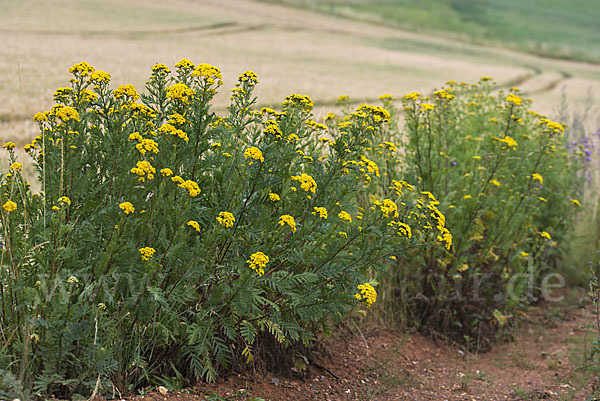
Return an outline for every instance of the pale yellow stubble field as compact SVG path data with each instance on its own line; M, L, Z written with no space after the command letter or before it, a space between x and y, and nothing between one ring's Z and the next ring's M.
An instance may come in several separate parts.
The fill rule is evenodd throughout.
M475 46L348 20L335 18L248 0L84 0L75 2L66 0L22 1L0 0L0 142L14 141L21 147L37 134L37 126L30 120L36 112L52 107L52 94L57 87L68 86L68 67L83 60L111 74L113 86L132 83L141 91L154 63L161 62L172 66L182 58L213 64L222 70L225 83L216 100L216 111L223 111L228 102L230 90L240 73L250 69L258 74L260 82L256 92L260 104L277 105L290 93L308 94L317 104L317 117L332 108L338 95L347 94L357 102L378 102L378 95L389 93L398 97L410 91L429 92L450 80L473 82L483 75L493 76L502 85L519 84L534 100L535 110L551 115L557 106L563 87L572 105L581 102L588 88L600 89L600 67L587 64L550 60L494 48Z

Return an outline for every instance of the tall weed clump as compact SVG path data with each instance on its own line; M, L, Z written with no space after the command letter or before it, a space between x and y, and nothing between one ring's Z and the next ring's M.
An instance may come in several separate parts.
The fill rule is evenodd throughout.
M574 215L581 205L577 191L583 178L577 174L582 162L569 153L564 127L531 110L531 101L521 98L516 87L508 93L492 94L491 78L484 77L478 84L472 85L449 82L447 87L427 96L417 93L406 94L402 100L403 112L402 130L385 134L403 144L404 154L395 158L393 171L400 172L421 191L433 192L440 198L438 208L446 215L446 224L455 238L451 249L407 253L396 269L392 269L385 291L388 307L393 315L430 332L466 344L473 349L485 349L498 333L510 326L514 316L527 304L542 296L543 287L560 283L560 278L548 275L559 271L561 257L567 249ZM394 104L389 98L383 98L387 108L393 110Z
M83 62L72 67L70 86L56 90L54 108L35 116L42 134L24 148L35 161L42 191L34 194L23 177L11 143L3 145L11 152L11 171L0 179L0 397L71 397L96 391L126 393L155 383L190 383L197 379L214 380L219 374L255 363L266 354L301 343L307 344L350 311L369 307L377 299L376 282L368 277L416 246L439 247L439 236L450 238L441 213L430 216L419 212L422 207L435 208L435 204L404 181L394 180L393 190L379 191L371 185L382 178L377 163L367 157L372 139L388 125L390 116L384 108L364 105L345 116L343 124L320 124L311 119L312 101L304 95L288 95L278 111L270 108L255 109L257 76L249 70L241 75L231 94L231 103L224 117L211 112L211 101L222 83L220 70L207 64L195 65L185 59L176 64L174 74L163 63L154 66L143 95L129 84L110 89L110 75Z

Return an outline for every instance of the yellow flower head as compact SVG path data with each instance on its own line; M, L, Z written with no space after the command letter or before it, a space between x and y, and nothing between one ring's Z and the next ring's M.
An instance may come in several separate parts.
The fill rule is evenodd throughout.
M292 94L287 96L282 104L283 111L284 110L296 108L306 113L310 112L313 109L314 105L313 101L307 96L303 95L296 94Z
M390 217L396 218L399 216L397 207L396 203L389 199L385 199L381 202L376 200L375 204L379 206L385 217Z
M429 111L434 110L435 106L435 104L423 103L420 106L422 111Z
M216 218L219 223L223 226L227 228L233 227L235 221L235 217L229 212L220 212L218 217Z
M5 211L9 213L17 209L17 204L14 202L9 200L7 201L6 201L2 207Z
M533 173L532 178L533 180L537 180L541 185L543 182L543 177L538 173Z
M171 72L169 68L164 64L160 63L158 63L152 67L152 70L153 74L162 74L167 75Z
M258 79L256 73L254 73L254 72L250 70L245 72L238 77L238 82L242 84L246 83L246 84L250 86L254 86L258 83Z
M551 237L549 233L545 231L543 231L539 233L541 237L549 240L551 239Z
M86 77L95 70L94 67L93 67L86 62L81 62L72 66L69 70L69 72L75 75L79 75L82 77Z
M130 214L134 212L136 210L130 202L124 202L119 205L119 206L124 212L126 214Z
M520 105L523 99L511 93L507 96L506 101L515 105Z
M171 176L173 173L173 171L169 168L164 168L160 170L161 175L167 177Z
M299 181L300 183L301 188L307 192L310 192L314 194L316 191L317 185L313 178L309 175L304 173L298 176L291 176L292 181Z
M244 151L244 157L247 159L252 159L249 163L249 165L253 164L253 160L257 160L261 162L261 163L264 162L264 158L261 151L256 147L250 147Z
M357 286L359 293L354 294L354 297L363 303L369 308L370 308L372 304L376 302L377 297L377 293L373 286L369 283L365 283Z
M201 191L197 183L193 181L189 180L185 180L184 182L180 182L178 186L187 190L188 190L188 194L192 197L194 197L198 196L201 192ZM172 179L175 178L174 176Z
M107 84L110 82L110 78L111 78L110 74L100 70L97 70L92 73L89 80L98 85L103 84Z
M318 214L320 218L326 219L328 218L328 214L326 208L324 207L314 207L314 211L311 213L316 216Z
M134 86L130 84L126 85L122 85L113 91L113 93L116 99L121 99L122 97L125 101L130 102L136 101L140 97L136 90Z
M246 261L251 269L255 271L261 277L264 273L264 269L269 261L269 257L261 252L256 252L251 255L249 260Z
M194 65L191 61L185 58L184 58L174 65L179 70L190 70L194 69L195 66Z
M151 260L149 259L152 258L155 252L155 249L150 247L143 247L138 250L141 256L141 259L145 261Z
M211 86L215 84L219 85L223 85L222 78L222 74L218 68L206 63L202 63L197 66L191 76L198 76L203 77L207 85Z
M198 224L198 222L194 220L191 220L187 222L187 226L189 226L193 228L198 232L200 232L199 222Z
M53 106L51 110L50 114L58 118L64 122L67 122L72 120L76 121L80 121L79 115L77 111L71 107L58 104Z
M268 195L270 199L270 200L274 202L280 201L280 196L278 194L271 192L270 191Z
M191 98L192 99L196 92L183 83L177 83L167 88L167 98L179 101L184 104L189 104Z
M581 207L581 203L576 199L570 199L570 203L571 202L575 205L579 207Z
M17 162L15 162L11 164L9 168L10 168L10 170L18 171L19 170L22 168L22 164Z
M289 215L281 215L278 223L280 226L289 225L293 233L297 232L296 231L296 225L295 221L293 217Z
M405 95L404 94L404 99L407 100L417 100L421 94L422 93L416 92L412 92Z
M71 201L68 197L64 196L58 198L57 202L69 206L71 205Z
M338 216L341 220L346 221L350 223L352 222L352 218L350 214L345 211L341 211L338 215Z

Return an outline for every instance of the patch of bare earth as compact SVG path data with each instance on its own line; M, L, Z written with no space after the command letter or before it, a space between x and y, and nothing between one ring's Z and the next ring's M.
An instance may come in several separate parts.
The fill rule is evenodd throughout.
M463 400L584 400L594 381L587 379L587 384L577 385L574 381L580 370L586 348L583 344L589 343L592 333L589 328L591 306L579 307L573 304L547 304L530 309L528 314L519 318L518 329L513 336L513 341L496 344L490 352L477 354L466 353L458 347L436 343L424 336L383 329L367 331L355 336L326 341L327 354L315 358L303 375L296 374L295 379L273 374L235 375L222 379L213 384L202 383L183 393L170 393L165 396L157 392L132 398L136 400L190 401L202 400L211 395L218 400L249 400L255 397L273 401L338 400L416 400L420 401ZM586 298L582 292L579 298Z

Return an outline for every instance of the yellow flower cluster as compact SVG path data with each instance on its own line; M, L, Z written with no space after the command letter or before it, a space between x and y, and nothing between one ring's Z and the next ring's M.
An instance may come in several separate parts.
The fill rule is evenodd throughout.
M281 139L283 137L283 133L282 132L278 126L276 121L269 119L263 123L265 126L265 130L264 128L263 133L267 135L271 135L277 138L277 139Z
M192 197L196 197L197 196L201 193L201 191L197 183L193 181L189 180L185 180L185 181L179 176L175 176L171 178L171 180L178 183L178 186L182 188L187 190L189 195Z
M69 70L69 72L76 75L80 75L82 77L87 77L96 69L86 62L81 62L72 66Z
M152 258L155 252L155 249L150 247L143 247L138 250L141 256L141 259L145 261L151 260L149 259Z
M143 139L143 137L137 145L136 143L136 149L141 153L139 154L145 155L148 151L153 153L156 154L159 152L158 145L154 140L150 139Z
M549 233L545 231L540 232L540 234L541 237L546 239L551 240L551 237Z
M65 205L69 206L71 205L71 201L68 197L64 196L58 198L57 202L61 204L65 204Z
M269 261L269 257L261 252L256 252L251 255L249 260L246 261L251 269L257 272L258 275L260 276L264 275L264 269Z
M434 92L434 95L442 99L449 100L450 100L456 97L455 96L447 92L452 90L450 89L447 90L449 91L443 90L439 90Z
M73 89L69 87L65 87L61 88L57 88L54 94L53 95L53 100L56 102L61 102L65 103L68 102L73 93Z
M357 163L362 166L366 166L367 168L367 172L370 173L375 173L376 177L380 177L380 174L378 166L376 163L370 160L363 155L360 156L361 161Z
M193 228L198 232L200 232L200 227L198 222L194 220L191 220L187 222L187 226L189 226Z
M164 168L160 170L161 175L164 176L168 177L172 175L173 175L173 171L169 168Z
M131 202L124 202L119 205L119 208L123 210L126 215L129 214L134 213L135 209Z
M152 67L152 72L155 74L162 74L166 75L170 74L171 71L170 70L165 64L159 63Z
M282 104L282 108L285 110L290 109L297 108L306 113L308 113L313 109L314 105L313 101L306 95L292 94L285 98Z
M183 125L187 122L186 117L178 113L174 113L170 115L169 116L168 124L179 125Z
M154 178L154 174L156 170L149 162L145 161L138 161L135 167L130 170L130 172L139 176L139 181L143 183L146 179L151 180Z
M17 162L13 162L9 167L10 170L18 171L22 168L22 164Z
M326 219L328 218L328 214L326 208L324 207L314 207L314 211L311 213L316 216L318 214L320 218Z
M216 218L219 223L223 226L227 228L233 227L235 221L235 217L229 212L220 212L218 217Z
M387 218L391 217L396 218L399 216L397 206L395 202L389 199L385 199L382 201L375 201L374 203L377 207L378 205L386 218Z
M9 213L17 209L17 204L14 202L10 200L8 200L2 206L5 211Z
M421 95L421 93L417 92L412 92L405 95L404 94L404 99L407 100L417 100Z
M246 149L244 153L244 157L247 159L253 159L249 162L249 166L253 164L253 160L257 160L261 162L261 163L264 162L264 158L261 151L257 148L255 147L251 147L247 149Z
M386 149L393 153L397 151L397 148L395 144L391 142L387 141L382 142L384 143L379 144L379 147Z
M182 139L187 143L189 139L188 135L183 130L175 128L174 126L168 123L164 123L158 130L160 134L170 135L174 135Z
M370 308L372 304L376 302L377 295L376 291L372 285L368 283L365 283L357 286L359 293L354 294L354 297L363 303L369 308Z
M391 117L389 112L383 107L364 104L361 104L357 109L356 113L353 113L352 116L359 117L363 118L367 116L371 116L374 122L378 124L384 123L389 123Z
M522 98L519 97L514 94L510 93L506 99L506 101L515 105L520 105L522 102Z
M194 64L188 59L184 58L174 65L179 70L190 70L194 69Z
M429 111L434 110L435 106L435 104L425 103L421 103L420 106L422 111Z
M398 196L402 196L404 194L403 193L402 189L405 188L410 191L414 191L414 187L406 182L407 181L399 180L392 180L392 187L390 187L390 189L394 189L395 191Z
M338 213L338 216L341 220L346 221L350 223L352 222L352 218L350 214L349 213L345 211L340 211L342 212Z
M396 221L391 221L388 225L397 229L399 235L403 235L410 239L412 236L412 231L410 226L402 222Z
M270 191L268 195L270 199L270 200L274 202L280 201L280 196L278 194L271 192Z
M293 233L297 232L296 231L296 225L295 221L293 217L289 215L281 215L278 223L280 226L289 225Z
M562 124L555 122L552 121L546 118L541 118L540 120L540 124L545 126L548 129L556 133L564 133L564 128Z
M219 86L223 84L222 79L222 74L218 68L206 63L202 63L197 66L191 76L200 76L205 78L205 82L210 86L214 85L215 83Z
M136 101L140 97L136 90L134 86L130 84L126 85L122 85L113 91L113 94L116 99L124 98L125 101L131 102Z
M195 95L195 91L186 85L182 83L177 83L167 88L167 98L174 100L179 101L184 104L189 104L191 98Z
M540 184L543 184L543 178L539 173L535 173L532 175L532 179L535 180L539 181Z
M4 149L11 150L15 148L16 146L17 145L13 142L12 142L8 141L10 142L6 142L3 146Z
M92 73L89 80L97 85L103 84L107 84L110 82L110 78L111 78L110 74L100 70L97 70Z
M256 73L253 73L255 72L249 70L245 72L238 77L238 81L241 83L245 83L249 85L250 86L254 86L258 83L258 79Z
M518 145L516 141L511 137L507 135L503 138L499 138L494 136L492 136L492 139L501 143L505 143L508 147L516 148Z
M54 116L63 121L63 122L67 122L71 120L80 121L79 113L74 109L68 106L58 104L53 106L49 114L49 115Z
M310 175L303 173L301 175L297 176L291 176L292 181L299 181L300 183L301 188L307 192L310 192L314 194L316 191L317 185L313 178Z

